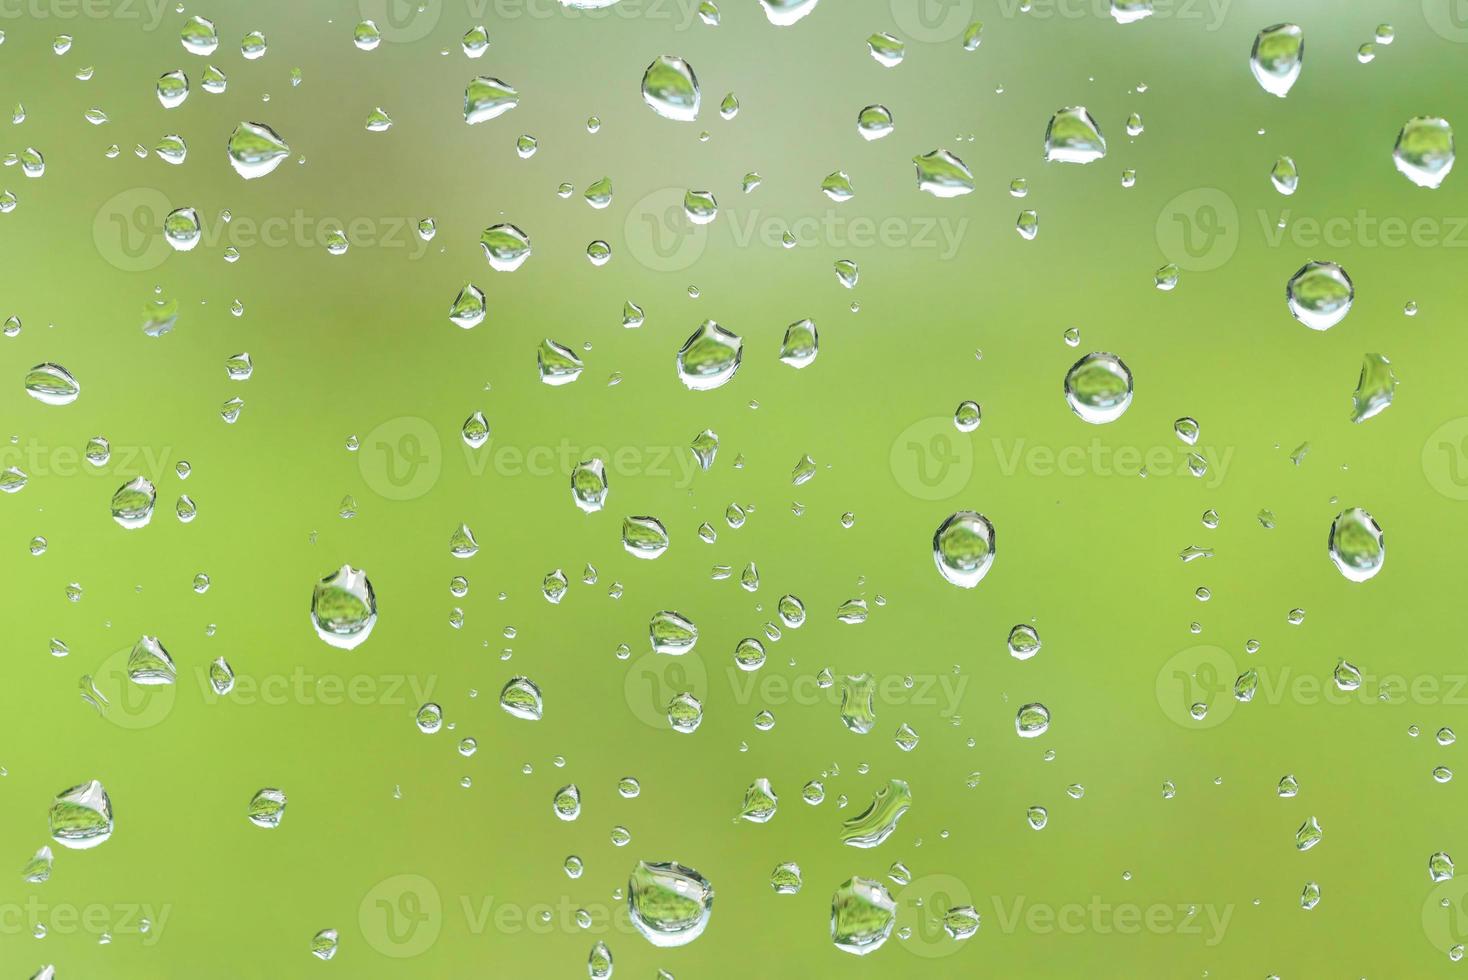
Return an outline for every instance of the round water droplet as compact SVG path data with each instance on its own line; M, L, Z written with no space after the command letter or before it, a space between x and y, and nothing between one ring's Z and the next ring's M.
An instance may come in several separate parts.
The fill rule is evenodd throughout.
M1325 331L1337 325L1349 312L1354 300L1354 285L1344 269L1335 263L1326 261L1310 261L1292 277L1287 285L1287 300L1290 311L1295 318L1312 330Z
M1120 357L1106 352L1093 352L1075 363L1066 375L1064 386L1066 400L1075 414L1087 423L1102 424L1114 422L1126 412L1133 398L1133 379L1130 371Z
M1384 563L1386 549L1383 531L1371 514L1360 508L1350 508L1337 516L1331 527L1328 543L1329 556L1341 573L1352 582L1365 582L1379 573Z
M713 887L695 870L674 862L656 863L640 861L631 873L627 888L628 911L634 927L653 945L660 948L680 947L694 941L703 933L710 921L714 895Z
M995 532L992 523L983 515L973 511L960 511L947 518L935 532L933 540L933 555L940 574L949 582L963 588L975 588L987 574L993 565L995 553Z
M377 607L375 594L365 572L345 564L340 569L324 578L314 586L311 607L311 620L319 637L331 646L346 650L356 648L369 637L377 621Z

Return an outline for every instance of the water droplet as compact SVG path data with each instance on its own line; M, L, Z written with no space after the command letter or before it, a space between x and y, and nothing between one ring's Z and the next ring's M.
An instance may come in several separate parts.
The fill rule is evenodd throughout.
M1337 516L1331 527L1328 544L1330 558L1343 575L1352 582L1365 582L1380 572L1385 560L1385 544L1383 531L1369 512L1359 508L1350 508Z
M519 268L532 254L530 238L521 230L512 224L497 224L486 229L481 235L480 243L486 258L493 269L500 272L512 272Z
M995 554L995 531L991 522L981 514L973 511L960 511L953 514L940 525L933 538L933 554L938 570L947 581L963 588L975 588L987 574L992 566Z
M511 86L497 78L479 75L469 82L465 91L463 112L466 123L473 125L494 119L515 108L519 102L518 92Z
M947 150L939 149L913 158L919 189L939 198L951 198L971 193L974 189L974 179L972 173L960 158Z
M710 390L720 387L732 379L737 371L742 357L742 340L738 335L726 330L713 320L705 320L684 343L677 356L678 375L683 384L691 390Z
M641 85L642 96L645 103L661 116L673 120L691 122L697 120L701 99L701 94L697 78L691 66L681 58L663 54L649 65L644 74Z
M1360 423L1379 414L1391 405L1398 382L1388 359L1381 354L1367 353L1364 358L1357 387L1353 395L1352 422Z
M859 134L867 141L874 141L891 134L894 128L894 121L892 113L885 105L873 104L864 107L858 114L857 126Z
M1349 312L1354 300L1354 285L1344 269L1335 263L1323 261L1310 261L1292 277L1287 286L1287 300L1292 316L1311 329L1319 331L1328 330L1339 323Z
M653 945L660 948L671 948L685 945L695 940L703 933L711 918L714 890L707 880L695 870L674 862L658 863L639 861L630 876L627 888L628 911L634 927Z
M508 681L502 689L499 702L502 709L514 717L525 720L538 721L543 717L543 698L540 690L529 678L517 676Z
M1418 186L1433 189L1438 188L1451 171L1455 162L1455 149L1452 129L1447 120L1439 117L1414 117L1403 126L1396 141L1393 157L1397 170Z
M31 397L47 405L56 406L68 405L75 402L80 392L79 383L65 368L57 364L48 362L37 365L28 372L24 380L24 388Z
M365 572L345 564L340 569L327 576L315 585L311 605L311 619L318 636L331 646L345 650L355 649L369 637L377 621L377 607L375 594Z
M1046 129L1044 144L1044 159L1048 162L1087 164L1104 157L1106 153L1106 142L1095 120L1083 105L1059 109L1052 117Z
M896 905L886 887L878 881L854 876L841 885L833 895L831 906L831 934L834 945L840 950L857 955L866 955L881 947L889 937L896 919Z
M1037 703L1031 703L1023 706L1017 713L1015 721L1016 732L1023 738L1034 738L1045 734L1048 730L1050 723L1050 713L1044 704Z
M1118 356L1105 352L1092 352L1076 362L1066 375L1064 388L1067 401L1074 413L1083 420L1092 424L1104 424L1116 421L1126 412L1133 398L1133 380L1131 372Z
M282 790L271 788L263 788L255 793L248 806L247 815L250 821L257 826L267 829L274 829L280 827L287 804L286 794Z
M1286 96L1300 75L1304 51L1303 32L1299 26L1291 24L1276 24L1259 32L1254 42L1250 59L1250 66L1255 78L1265 91L1282 98Z
M624 519L622 529L622 542L627 553L635 557L649 560L658 558L666 552L669 546L669 535L663 524L654 517L646 516L629 516Z
M844 821L841 836L842 842L850 846L867 849L879 846L895 831L898 822L911 806L912 796L908 785L904 780L892 779L887 785L876 791L870 804L860 813Z
M777 811L778 799L767 778L761 777L755 779L747 789L739 816L748 822L764 824L774 817Z

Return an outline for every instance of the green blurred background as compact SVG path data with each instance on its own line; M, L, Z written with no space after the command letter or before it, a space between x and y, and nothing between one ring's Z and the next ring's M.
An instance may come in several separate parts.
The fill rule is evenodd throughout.
M580 976L598 938L613 950L618 977L808 976L1413 977L1451 975L1450 949L1468 936L1468 885L1429 881L1428 855L1465 852L1462 783L1433 780L1461 751L1434 738L1468 703L1457 621L1468 488L1468 407L1461 402L1468 176L1422 191L1394 172L1390 151L1400 125L1419 113L1464 120L1468 14L1450 1L1160 0L1151 20L1119 27L1100 1L826 0L794 27L771 27L755 0L723 0L720 26L702 24L691 0L632 0L595 15L536 0L189 5L18 0L1 8L0 103L25 105L0 152L42 151L43 177L0 171L19 206L0 217L0 313L24 324L0 343L6 459L31 479L0 505L9 674L0 689L0 838L13 869L0 886L0 963L15 977L54 962L59 977ZM637 859L693 865L717 890L709 931L684 949L657 951L617 911ZM56 793L94 777L111 793L117 832L94 851L58 851L49 883L20 881ZM328 648L307 621L312 583L347 562L368 571L381 621L355 652ZM830 894L851 875L885 879L902 911L892 940L860 961L830 943ZM1092 349L1117 352L1136 375L1136 401L1119 422L1092 428L1069 413L1060 386L1069 364ZM957 509L981 510L998 528L996 565L973 592L947 585L932 567L931 533ZM1324 335L1290 319L1284 283L1308 259L1340 261L1358 287L1354 311ZM1352 585L1326 559L1329 522L1346 506L1366 506L1387 531L1388 563L1376 580ZM744 337L744 364L715 392L685 391L673 367L677 348L708 317ZM1305 71L1286 100L1262 92L1246 64L1255 32L1287 19L1305 28ZM704 88L697 124L660 119L638 97L640 73L660 53L686 57ZM1041 163L1041 139L1051 112L1088 105L1110 141L1106 159L1085 167ZM909 781L915 803L890 841L867 852L839 844L840 826L893 777ZM227 164L224 142L241 119L270 124L293 155L265 179L243 182ZM878 677L877 728L864 738L845 730L819 671ZM1349 400L1365 352L1389 356L1402 387L1384 415L1353 426ZM117 671L140 634L160 636L180 667L175 689L130 690ZM733 645L771 622L785 592L809 610L754 676L733 671ZM966 160L977 191L945 202L917 190L910 158L940 147ZM507 220L530 234L535 254L514 274L490 271L476 243L483 228ZM108 515L111 492L137 474L158 482L159 509L148 528L125 532ZM464 85L482 73L517 87L519 107L473 128L461 117ZM646 624L658 609L681 610L702 633L683 661L649 655ZM584 516L568 494L569 465L596 452L608 458L609 506ZM65 365L83 386L75 405L49 408L25 395L25 371L46 360ZM672 549L648 563L620 548L620 518L646 513L669 526ZM561 389L537 381L534 351L547 336L583 355L585 375ZM821 356L799 372L776 359L785 325L807 316L820 326ZM187 204L205 219L201 246L175 255L157 233L166 211ZM542 722L511 719L495 701L517 673L545 691ZM683 689L702 692L706 719L691 737L668 732L660 706ZM746 786L763 775L782 801L766 826L735 820ZM207 59L185 53L177 33L193 13L216 20L222 45ZM488 293L487 321L464 332L446 314L466 281ZM267 785L290 796L280 829L251 826L245 805ZM1209 474L1188 477L1172 420L1196 417ZM676 216L684 189L712 190L723 213L698 230ZM155 290L180 305L174 332L151 339L140 328ZM944 937L934 915L968 903L984 922L966 943ZM158 105L155 78L181 66L194 92L174 111ZM854 120L872 102L893 110L895 133L867 144ZM1017 739L1014 712L1037 700L1053 713L1043 738ZM884 69L864 49L877 30L906 40L906 61ZM1005 652L1011 625L1034 624L1044 649L1024 663ZM181 167L132 153L171 132L189 143ZM689 441L710 426L722 441L711 471L692 471ZM213 697L202 672L222 655L240 675L233 695ZM575 781L585 802L578 822L554 819L551 794ZM1281 153L1297 160L1301 189L1282 198L1267 177ZM768 874L782 860L802 865L804 890L777 897ZM1253 704L1233 703L1232 676L1254 666L1264 679ZM449 724L427 737L412 722L421 700L440 702ZM856 198L832 205L818 187L836 169L850 173ZM961 437L950 419L965 398L983 404L983 426ZM458 427L483 410L493 441L467 451ZM466 59L458 38L481 22L492 39L482 59ZM1330 686L1340 657L1368 677L1350 696ZM604 175L616 186L609 209L589 209L581 192ZM542 577L560 567L573 584L557 606L540 595ZM459 562L446 543L464 521L482 550ZM1368 65L1355 54L1382 22L1396 34ZM837 623L836 607L858 596L871 605L865 624ZM102 716L78 696L85 673L113 700ZM313 933L340 931L335 961L310 957ZM1300 854L1293 833L1313 814L1325 840ZM371 53L350 40L364 16L386 37ZM238 42L251 29L269 37L264 58L244 60ZM79 457L97 433L114 446L100 470ZM228 381L225 357L251 353L254 378ZM1038 239L1013 232L1021 208L1039 211ZM1184 268L1174 292L1152 286L1167 261ZM838 257L860 264L854 291L831 272ZM209 63L229 76L224 95L199 86ZM790 470L808 452L819 473L796 488ZM641 329L620 326L627 299L647 310ZM321 244L334 227L354 241L341 257ZM395 120L386 134L363 128L376 105ZM910 754L892 742L904 722L922 737ZM986 25L977 52L958 42L972 20ZM599 238L614 254L598 269L583 254ZM172 515L183 492L199 507L187 526ZM808 807L800 787L819 777L826 802ZM1306 881L1320 883L1321 905L1299 909ZM752 595L736 579L752 561L762 582ZM728 122L716 110L730 91L743 108ZM235 425L218 414L232 396L245 399ZM1182 564L1189 544L1217 556Z

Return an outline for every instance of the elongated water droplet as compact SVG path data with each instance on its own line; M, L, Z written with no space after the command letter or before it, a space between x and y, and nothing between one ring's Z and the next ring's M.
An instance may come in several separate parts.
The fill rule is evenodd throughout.
M742 356L742 338L723 328L713 320L706 320L689 337L677 354L678 375L683 384L691 390L711 390L722 386L733 378L739 367Z
M1255 78L1265 91L1282 98L1286 96L1300 75L1304 51L1303 31L1297 25L1284 23L1267 27L1256 36L1250 56L1250 66Z
M962 160L948 150L938 149L913 158L919 189L939 198L951 198L968 194L974 190L974 179L972 173Z
M844 821L841 837L842 842L850 846L867 849L879 846L895 831L898 822L912 805L912 796L908 785L904 780L892 779L888 784L877 791L868 807L859 814Z
M257 826L267 829L278 828L283 820L287 802L286 794L282 790L271 788L263 788L254 795L249 804L247 812L249 820Z
M1392 404L1398 382L1387 357L1376 353L1367 353L1364 357L1357 387L1353 395L1351 422L1360 423L1381 413Z
M991 569L995 554L995 531L991 522L981 514L974 511L959 511L947 518L935 532L933 540L933 555L940 574L952 584L969 589L976 587Z
M274 130L265 124L250 122L240 122L233 132L227 144L227 155L235 171L244 179L255 179L273 172L289 154L290 148Z
M318 636L331 646L346 650L353 649L368 639L377 621L377 606L374 590L365 572L346 564L323 579L314 586L311 607L311 620Z
M144 477L140 476L127 482L114 493L111 503L111 513L114 520L121 526L127 529L136 529L146 526L151 519L156 501L156 489L153 483Z
M469 81L465 91L463 112L466 123L473 125L494 119L514 109L519 104L519 95L515 88L497 78L489 76L479 76Z
M1328 554L1340 572L1352 582L1365 582L1379 573L1384 563L1386 547L1382 529L1369 512L1360 508L1351 508L1338 515L1331 526L1328 543Z
M80 392L80 385L72 375L61 365L49 362L36 365L27 374L24 380L24 388L31 397L47 405L56 406L68 405L75 402Z

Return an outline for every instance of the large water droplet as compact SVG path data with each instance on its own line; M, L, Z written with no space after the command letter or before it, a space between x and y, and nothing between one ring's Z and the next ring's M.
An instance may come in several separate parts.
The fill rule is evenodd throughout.
M244 179L255 179L273 172L290 152L289 146L274 130L265 124L249 122L240 122L232 133L227 145L227 153L234 170Z
M633 925L652 945L662 948L683 946L697 939L704 931L710 919L714 895L713 886L695 870L674 862L656 863L640 861L631 873L627 890L628 909Z
M464 117L466 122L471 125L494 119L516 107L519 101L518 92L511 86L497 78L486 76L477 76L466 87L464 101Z
M975 189L973 174L959 157L947 150L938 149L913 158L919 189L940 198L950 198L968 194Z
M831 906L831 935L833 943L838 949L857 955L866 955L881 947L890 936L896 917L896 905L886 887L878 881L854 876L841 885L833 895Z
M1438 188L1451 171L1455 162L1455 147L1452 129L1447 120L1439 117L1414 117L1403 126L1396 141L1393 157L1397 170L1418 186L1433 189Z
M710 390L720 387L732 379L739 367L742 356L742 340L738 335L726 330L713 320L706 320L690 336L677 354L677 369L680 380L690 390Z
M663 54L649 65L644 74L641 85L642 96L647 105L660 115L668 119L691 122L697 119L701 101L701 93L697 78L691 66L683 58Z
M1359 423L1379 414L1391 405L1398 382L1388 359L1379 353L1367 353L1364 357L1357 387L1353 395L1352 422Z
M1106 142L1095 120L1083 105L1059 109L1052 117L1046 129L1044 143L1044 157L1045 161L1085 164L1101 159L1106 155Z
M313 625L319 637L331 646L346 650L354 649L369 637L377 621L377 608L375 594L365 572L345 564L341 568L321 580L314 587L310 614Z
M892 779L888 785L878 790L867 808L859 814L844 821L841 837L842 842L850 846L867 849L879 846L895 831L898 822L911 806L912 796L908 785L904 780Z
M47 362L37 365L28 372L24 380L24 388L31 397L47 405L58 406L67 405L75 402L80 392L79 382L61 365Z
M1290 311L1295 318L1312 330L1325 331L1338 324L1349 312L1354 300L1354 285L1344 269L1332 261L1310 261L1292 277L1287 285L1287 300Z
M776 26L789 26L801 20L815 9L819 0L759 0L770 23Z
M1255 78L1265 91L1282 98L1290 91L1300 75L1304 50L1303 31L1295 24L1276 24L1259 32L1254 42L1250 59L1250 66Z
M50 834L56 842L70 849L81 850L93 848L109 839L114 829L114 821L110 799L100 781L93 780L67 789L57 795L50 808L49 814Z
M986 576L993 564L995 553L995 532L992 523L983 515L973 511L958 511L944 521L935 532L933 543L933 554L938 570L947 581L963 588L974 588Z
M1120 357L1106 352L1094 352L1077 361L1067 373L1064 385L1065 396L1073 412L1084 421L1094 424L1110 423L1120 418L1130 406L1133 396L1133 379L1130 371Z
M1338 515L1331 526L1328 542L1328 553L1339 571L1352 582L1365 582L1379 573L1384 563L1386 549L1383 531L1371 514L1360 508L1351 508Z

